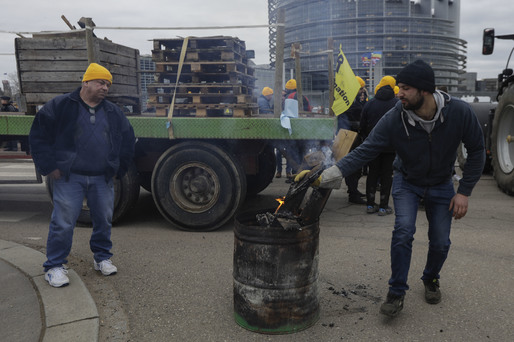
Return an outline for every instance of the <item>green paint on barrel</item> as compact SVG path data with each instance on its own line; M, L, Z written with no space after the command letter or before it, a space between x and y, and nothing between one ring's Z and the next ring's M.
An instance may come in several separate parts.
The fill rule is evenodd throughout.
M319 240L319 222L305 226L300 230L285 230L280 227L263 227L258 224L254 213L245 213L237 216L235 221L234 260L234 307L236 323L244 328L255 332L267 334L283 334L292 333L303 330L313 325L319 318L318 258Z

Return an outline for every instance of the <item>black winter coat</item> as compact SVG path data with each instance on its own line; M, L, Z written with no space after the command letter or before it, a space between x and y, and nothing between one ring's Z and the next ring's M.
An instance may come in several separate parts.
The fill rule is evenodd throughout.
M77 123L79 115L79 106L82 106L79 93L81 88L77 88L74 92L58 96L48 102L37 112L29 134L30 147L34 162L39 172L43 175L47 175L58 168L67 179L70 173L70 169L77 154L76 137ZM133 161L135 145L135 138L133 129L128 120L118 106L105 99L102 104L108 121L111 145L111 149L108 153L108 169L104 171L107 180L116 175L120 177L124 175Z
M384 86L377 91L376 96L365 104L361 114L360 125L360 133L363 140L367 137L378 122L399 100L395 97L394 90L389 86ZM383 152L394 152L394 149L390 148L383 150Z

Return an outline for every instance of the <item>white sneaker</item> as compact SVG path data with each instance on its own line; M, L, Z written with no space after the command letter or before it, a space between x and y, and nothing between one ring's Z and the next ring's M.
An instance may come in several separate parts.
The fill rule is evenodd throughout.
M54 287L61 287L69 285L69 279L66 274L69 272L62 266L60 267L56 267L52 268L45 273L45 279L49 284L50 285Z
M117 273L117 267L113 265L111 260L107 259L102 261L98 263L94 260L94 269L101 272L104 276L107 276L112 275Z

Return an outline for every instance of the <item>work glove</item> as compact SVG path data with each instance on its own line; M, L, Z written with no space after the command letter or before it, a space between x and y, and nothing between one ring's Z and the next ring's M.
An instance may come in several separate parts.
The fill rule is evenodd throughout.
M301 181L310 171L311 170L304 170L295 176L294 181L297 183ZM318 187L321 181L321 176L311 183L311 186L316 187Z
M335 165L333 165L322 172L322 173L318 179L314 181L311 185L316 186L320 188L331 189L339 189L341 186L343 177L341 172L339 168ZM310 170L304 170L298 174L295 178L295 182L299 182Z

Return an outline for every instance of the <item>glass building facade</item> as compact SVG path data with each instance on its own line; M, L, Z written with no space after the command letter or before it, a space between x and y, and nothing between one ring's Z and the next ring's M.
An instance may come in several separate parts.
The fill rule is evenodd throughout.
M301 43L302 88L307 92L318 92L328 89L328 61L327 44L328 38L333 38L334 54L336 59L340 44L355 74L362 77L369 83L370 77L378 82L383 75L395 75L406 65L417 59L422 59L431 65L435 72L437 85L456 90L460 76L466 69L466 41L459 39L460 13L460 0L275 0L269 0L270 22L274 22L278 8L285 8L285 47L284 56L288 56L285 62L286 75L295 68L290 49L293 43ZM370 68L369 64L362 61L372 53L381 54L380 60ZM274 46L275 35L270 35L270 47Z

